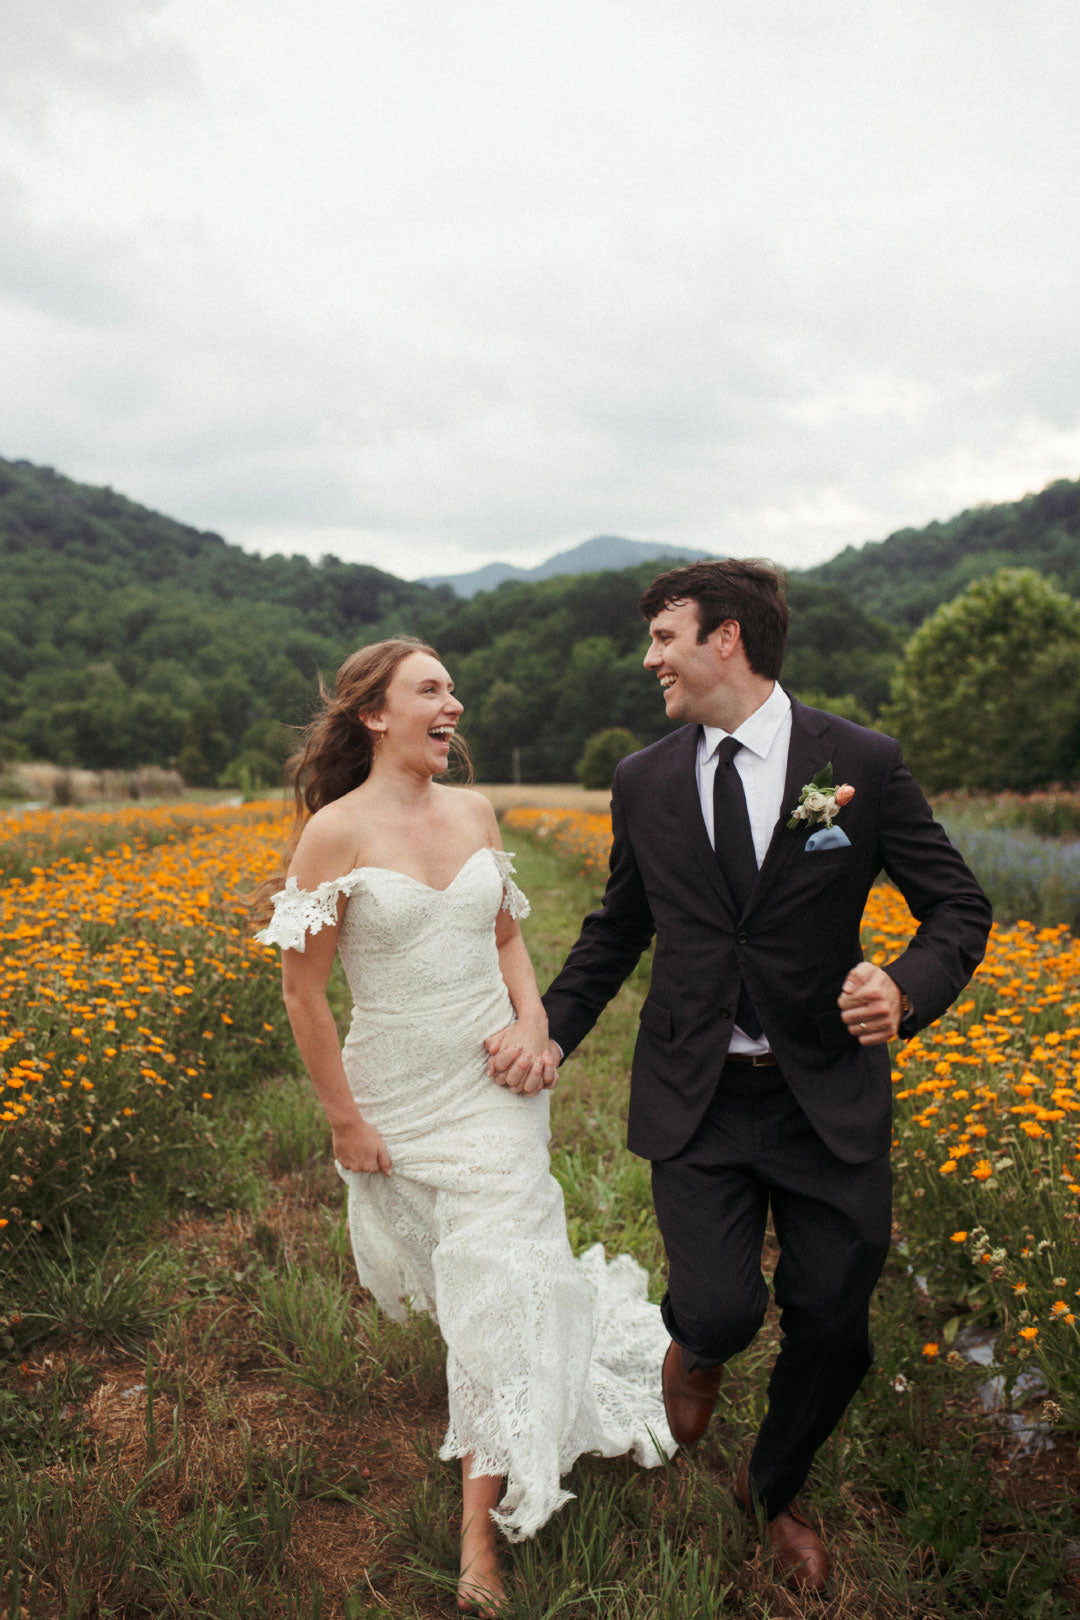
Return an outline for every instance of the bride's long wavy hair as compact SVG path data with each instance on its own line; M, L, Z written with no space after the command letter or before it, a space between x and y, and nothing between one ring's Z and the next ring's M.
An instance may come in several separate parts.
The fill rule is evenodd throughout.
M399 665L415 651L439 658L433 647L416 638L402 635L379 642L353 652L338 669L331 692L319 678L319 707L301 735L299 747L285 765L285 781L294 798L295 821L282 863L281 876L260 885L251 898L252 918L259 924L269 916L269 898L280 886L306 820L320 809L364 783L371 771L376 739L361 716L378 712L384 707L390 682ZM455 733L451 739L451 750L467 782L473 778L466 742Z

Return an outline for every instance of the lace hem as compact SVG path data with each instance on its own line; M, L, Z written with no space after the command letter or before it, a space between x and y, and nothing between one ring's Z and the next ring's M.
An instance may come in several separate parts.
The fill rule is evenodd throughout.
M445 1461L471 1454L475 1473L505 1476L505 1493L491 1517L510 1541L531 1537L573 1497L561 1479L585 1452L611 1457L631 1453L640 1466L663 1466L677 1450L666 1421L661 1388L661 1364L668 1340L658 1307L647 1302L647 1273L627 1254L608 1261L599 1243L577 1259L544 1268L542 1253L515 1253L515 1273L508 1289L497 1295L476 1286L476 1278L443 1277L438 1318L449 1348L447 1368L450 1424L439 1454ZM457 1351L470 1334L476 1342L463 1348L474 1356L480 1343L488 1348L474 1377ZM454 1283L470 1286L467 1312L455 1294ZM506 1370L515 1366L524 1371L517 1378Z
M363 883L363 874L359 869L340 877L326 880L313 890L302 890L294 877L287 878L285 888L272 897L273 914L266 928L256 933L254 937L260 943L304 952L307 933L316 933L326 926L335 926L338 920L337 905L341 895L349 896Z
M521 920L529 916L531 909L530 903L524 893L512 879L514 854L510 852L492 848L491 852L503 881L504 892L501 910L506 911L516 920Z
M527 1489L524 1485L508 1482L504 1494L497 1506L490 1510L490 1517L509 1542L518 1543L535 1536L554 1515L570 1502L576 1500L575 1493L559 1486L545 1490ZM472 1476L502 1477L506 1474L506 1463L449 1437L439 1449L439 1459L446 1462L460 1461L469 1455Z

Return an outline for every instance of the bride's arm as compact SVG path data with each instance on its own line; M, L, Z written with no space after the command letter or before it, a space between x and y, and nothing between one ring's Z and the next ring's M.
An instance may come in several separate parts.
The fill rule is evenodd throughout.
M334 1156L345 1170L390 1173L390 1154L378 1131L364 1120L349 1087L344 1068L337 1029L326 994L336 952L340 920L347 902L343 894L337 901L338 921L305 934L303 949L282 949L282 978L284 1002L300 1055L332 1129ZM351 865L351 852L338 847L339 841L316 823L317 817L305 828L288 873L303 890L314 891L320 884L339 876Z
M498 1048L500 1061L497 1069L493 1057L489 1067L491 1078L512 1090L532 1094L555 1084L556 1069L549 1046L547 1016L542 1004L534 970L518 922L506 912L500 911L495 928L500 970L516 1015L516 1022L504 1032Z
M390 1173L390 1154L378 1131L364 1120L348 1086L341 1055L339 1037L326 992L335 952L338 931L335 926L307 936L305 951L287 950L282 951L282 975L285 1006L301 1058L323 1107L333 1135L333 1154L345 1170Z
M547 1018L530 958L515 913L504 904L494 923L500 970L516 1015L514 1023L490 1037L486 1044L490 1054L489 1075L498 1084L529 1095L554 1086L557 1078L557 1057L549 1042ZM498 821L488 800L477 793L471 795L480 816L482 834L492 849L503 850ZM504 873L510 892L523 898Z

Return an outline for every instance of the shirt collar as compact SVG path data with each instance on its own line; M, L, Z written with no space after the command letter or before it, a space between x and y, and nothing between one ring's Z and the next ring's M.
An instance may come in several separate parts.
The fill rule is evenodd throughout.
M762 758L767 757L791 709L790 699L779 683L775 683L769 698L732 733L707 725L703 726L702 759L710 759L721 741L730 735L735 737L747 750Z

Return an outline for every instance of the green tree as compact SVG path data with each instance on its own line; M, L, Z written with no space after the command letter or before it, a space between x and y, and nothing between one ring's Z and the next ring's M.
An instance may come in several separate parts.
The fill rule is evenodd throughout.
M1080 605L1034 570L1005 568L974 582L959 596L939 608L910 639L880 726L901 740L913 771L928 789L1029 789L1071 777L1077 768L1080 739Z
M511 682L495 677L475 706L467 705L462 729L472 755L474 768L483 781L508 781L512 779L514 751L522 741L525 706L521 689Z
M186 782L192 785L210 785L215 781L228 762L234 750L229 738L221 728L216 708L201 699L189 712L181 740L181 747L177 765Z
M642 745L631 732L620 727L602 729L587 740L584 752L576 767L576 774L582 786L587 789L610 789L615 770L621 759L638 750Z

